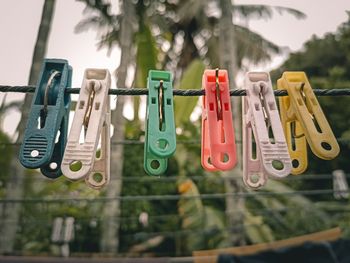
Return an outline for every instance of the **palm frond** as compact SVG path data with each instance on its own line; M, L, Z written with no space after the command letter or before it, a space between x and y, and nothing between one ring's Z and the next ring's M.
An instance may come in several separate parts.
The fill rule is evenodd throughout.
M262 19L260 18L266 19L270 19L273 15L273 11L275 11L279 13L280 14L286 13L291 15L298 19L302 19L306 18L306 15L302 12L298 10L291 8L279 6L259 5L233 5L232 7L235 14L247 19L253 18Z
M180 6L179 4L179 8L177 11L178 16L179 14L180 21L184 22L185 23L192 20L194 18L202 15L207 1L187 0L188 1L183 1L183 2Z
M266 39L262 36L257 33L252 31L244 26L234 25L235 34L237 43L237 56L239 63L245 58L253 62L253 63L257 63L270 60L272 55L282 53L283 49L277 45Z

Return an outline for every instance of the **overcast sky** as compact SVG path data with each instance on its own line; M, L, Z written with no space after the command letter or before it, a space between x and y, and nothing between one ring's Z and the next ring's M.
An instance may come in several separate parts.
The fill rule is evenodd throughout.
M300 49L305 41L314 34L321 36L328 32L334 32L338 25L346 20L347 16L344 10L350 10L350 0L235 0L235 3L244 4L260 4L277 5L295 8L303 12L308 16L305 20L296 20L293 16L276 14L272 20L253 20L249 22L249 27L275 43L279 45L288 47L294 51ZM0 49L0 83L4 85L26 85L28 80L30 65L38 28L40 22L43 0L0 0L0 30L1 34ZM108 58L106 49L96 51L96 35L94 31L77 34L74 33L74 27L82 18L83 4L72 0L56 0L56 5L54 19L49 41L47 57L52 58L66 58L73 67L73 86L78 88L81 84L84 70L91 67L102 68L108 68L111 72L118 66L120 53L116 48ZM20 116L14 112L4 122L5 130L10 134L12 134ZM10 100L23 98L23 94L8 94L7 99ZM271 64L266 66L267 71L271 68ZM1 101L4 94L0 94ZM276 60L271 63L276 65Z

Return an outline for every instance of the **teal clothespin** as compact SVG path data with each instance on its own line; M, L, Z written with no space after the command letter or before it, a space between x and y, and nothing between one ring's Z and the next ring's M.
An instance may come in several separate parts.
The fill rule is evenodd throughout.
M148 77L148 91L146 115L145 145L144 152L144 168L147 173L151 175L159 175L165 172L167 168L167 158L173 155L176 149L176 138L174 117L173 102L172 77L170 72L162 71L150 70Z
M24 139L20 149L20 154L19 158L22 165L27 168L39 168L44 175L50 178L57 178L62 174L60 167L63 156L67 138L68 123L70 104L70 95L65 92L66 88L71 88L72 69L66 60L58 59L45 59L38 80L26 128L24 135Z

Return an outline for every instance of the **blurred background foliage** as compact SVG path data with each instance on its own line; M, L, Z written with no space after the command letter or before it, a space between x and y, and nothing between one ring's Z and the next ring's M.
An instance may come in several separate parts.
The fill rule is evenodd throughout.
M310 196L277 194L291 191L325 189L332 189L331 171L339 168L350 174L349 156L350 152L350 116L349 99L344 97L323 97L319 99L325 113L341 146L341 154L333 161L319 160L310 153L309 174L328 174L328 178L296 177L281 181L272 180L260 191L277 193L271 196L253 195L245 198L243 210L236 213L243 217L241 224L229 228L225 214L226 206L224 198L209 199L189 198L201 194L225 194L225 179L220 173L209 173L202 169L200 159L201 120L194 117L199 98L177 98L175 105L178 146L175 156L170 158L168 170L162 178L151 178L143 171L143 144L133 143L124 145L123 160L111 160L114 166L123 162L122 175L117 177L112 173L112 182L123 182L120 196L169 195L180 195L180 200L155 200L121 201L120 211L114 211L110 221L117 225L119 242L117 250L119 255L189 256L193 250L206 249L234 246L230 237L236 230L244 234L240 243L251 244L282 239L321 230L340 225L344 231L344 237L350 237L350 200L335 200L332 195ZM77 32L96 29L99 39L99 47L119 48L124 37L121 28L126 19L133 27L130 64L135 70L133 86L145 89L148 70L153 69L169 70L174 73L174 87L182 89L201 88L201 76L205 68L214 68L220 66L220 42L219 35L220 7L224 1L159 1L133 1L128 12L122 10L126 1L120 1L122 11L117 14L112 14L109 2L95 0L79 0L86 4L85 18L76 26ZM42 254L57 255L57 245L50 241L54 218L71 216L75 218L75 237L70 246L73 255L101 253L102 228L106 218L103 208L109 202L115 202L118 197L109 199L106 191L97 191L87 188L84 183L67 181L63 178L53 181L46 179L37 171L26 171L23 187L23 199L38 200L21 203L12 254ZM320 38L314 37L305 44L302 51L290 54L288 59L278 68L271 72L273 83L287 70L305 71L309 77L313 88L350 88L350 18L335 31ZM247 70L244 61L258 63L269 60L284 50L246 27L232 24L237 48L237 65L243 73ZM298 18L305 18L304 14L294 9L268 6L232 5L232 14L245 19L254 18L272 18L274 11L285 12ZM6 185L11 175L10 163L12 147L10 139L0 131L0 183L0 197L6 196ZM134 119L125 121L125 140L133 142L144 139L143 119L134 113ZM138 113L143 102L140 98L133 98L134 112ZM7 109L4 104L0 109L0 122ZM56 198L62 198L62 202L49 202ZM84 200L68 201L83 196Z

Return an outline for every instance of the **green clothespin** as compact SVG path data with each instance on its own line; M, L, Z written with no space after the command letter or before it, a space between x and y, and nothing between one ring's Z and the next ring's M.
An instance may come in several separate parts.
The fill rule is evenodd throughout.
M21 163L24 167L33 169L40 168L42 173L49 178L58 178L62 173L60 167L67 139L69 111L71 102L69 94L64 92L71 87L72 69L67 60L59 59L45 59L42 66L32 103L22 145L21 144L19 159Z
M174 117L173 102L172 79L171 72L163 71L150 70L148 77L148 91L146 115L145 143L144 152L144 168L147 173L151 175L159 175L165 172L167 168L167 158L173 155L176 149L176 138Z

